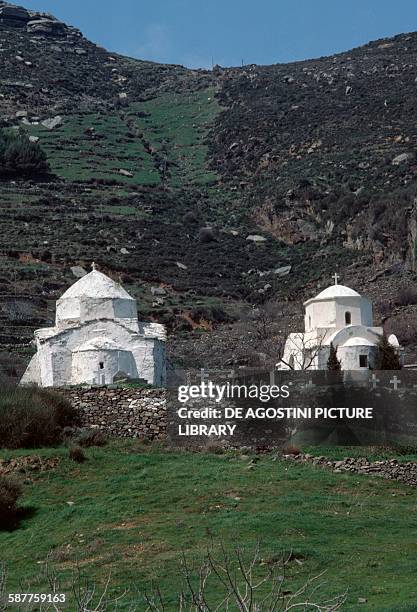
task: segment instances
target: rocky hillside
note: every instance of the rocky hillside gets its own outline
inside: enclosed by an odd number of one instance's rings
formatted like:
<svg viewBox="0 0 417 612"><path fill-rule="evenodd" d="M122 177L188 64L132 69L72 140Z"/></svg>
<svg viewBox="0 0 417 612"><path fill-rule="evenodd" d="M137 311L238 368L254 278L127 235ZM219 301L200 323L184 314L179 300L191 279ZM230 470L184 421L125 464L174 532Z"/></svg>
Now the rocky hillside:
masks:
<svg viewBox="0 0 417 612"><path fill-rule="evenodd" d="M14 131L42 148L47 157L48 172L9 176L0 171L0 368L17 377L32 350L30 340L35 328L52 322L55 298L96 260L102 270L123 282L138 299L141 316L166 323L173 331L173 360L185 364L245 362L242 333L252 338L249 350L265 353L260 321L272 308L276 337L300 323L300 301L330 282L331 273L337 270L345 283L369 294L376 301L378 319L398 332L414 360L417 290L413 290L417 230L416 181L417 176L415 111L417 83L417 34L410 34L376 42L337 56L292 64L203 71L130 59L110 52L86 40L78 30L50 16L0 2L0 128Z"/></svg>

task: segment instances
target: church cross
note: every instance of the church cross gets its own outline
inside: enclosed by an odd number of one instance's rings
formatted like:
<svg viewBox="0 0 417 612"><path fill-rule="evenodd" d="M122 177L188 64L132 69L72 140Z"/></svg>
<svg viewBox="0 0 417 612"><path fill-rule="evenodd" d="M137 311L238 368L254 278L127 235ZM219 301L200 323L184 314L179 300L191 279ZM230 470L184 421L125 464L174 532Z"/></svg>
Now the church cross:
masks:
<svg viewBox="0 0 417 612"><path fill-rule="evenodd" d="M334 280L334 284L337 285L338 283L338 279L339 281L340 277L336 272L332 277Z"/></svg>
<svg viewBox="0 0 417 612"><path fill-rule="evenodd" d="M96 266L95 262L92 262L91 267L94 272L96 270Z"/></svg>

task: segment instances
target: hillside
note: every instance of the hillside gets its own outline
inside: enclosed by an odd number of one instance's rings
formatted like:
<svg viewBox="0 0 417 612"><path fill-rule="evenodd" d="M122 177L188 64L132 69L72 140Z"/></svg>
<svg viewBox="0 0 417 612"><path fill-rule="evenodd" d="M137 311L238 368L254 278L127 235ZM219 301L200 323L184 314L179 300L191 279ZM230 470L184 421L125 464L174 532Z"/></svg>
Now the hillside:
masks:
<svg viewBox="0 0 417 612"><path fill-rule="evenodd" d="M76 277L78 265L87 270L93 260L138 298L141 316L166 323L173 331L172 360L179 365L221 364L248 361L246 350L264 353L262 342L249 342L250 350L241 345L242 328L258 337L258 323L244 314L267 303L275 304L276 335L300 323L300 301L328 283L336 269L345 283L367 293L376 303L377 317L398 333L414 360L417 292L403 289L415 281L414 265L417 230L415 92L417 85L417 34L402 35L331 57L285 65L199 70L135 60L110 53L85 39L79 31L46 15L0 3L0 95L1 127L25 134L46 153L50 171L41 175L0 177L1 234L0 259L0 365L11 377L17 377L28 357L33 330L52 321L54 301ZM263 241L248 239L260 235Z"/></svg>

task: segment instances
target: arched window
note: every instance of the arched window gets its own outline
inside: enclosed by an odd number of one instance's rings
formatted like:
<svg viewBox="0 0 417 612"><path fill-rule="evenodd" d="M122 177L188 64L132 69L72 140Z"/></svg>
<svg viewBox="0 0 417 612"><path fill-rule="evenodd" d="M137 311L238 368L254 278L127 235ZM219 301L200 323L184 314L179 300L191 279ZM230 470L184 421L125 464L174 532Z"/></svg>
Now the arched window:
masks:
<svg viewBox="0 0 417 612"><path fill-rule="evenodd" d="M289 367L292 369L294 369L295 362L294 355L291 355L289 361Z"/></svg>
<svg viewBox="0 0 417 612"><path fill-rule="evenodd" d="M349 312L345 312L345 324L347 325L351 325L351 313Z"/></svg>
<svg viewBox="0 0 417 612"><path fill-rule="evenodd" d="M311 329L311 317L309 314L309 329Z"/></svg>

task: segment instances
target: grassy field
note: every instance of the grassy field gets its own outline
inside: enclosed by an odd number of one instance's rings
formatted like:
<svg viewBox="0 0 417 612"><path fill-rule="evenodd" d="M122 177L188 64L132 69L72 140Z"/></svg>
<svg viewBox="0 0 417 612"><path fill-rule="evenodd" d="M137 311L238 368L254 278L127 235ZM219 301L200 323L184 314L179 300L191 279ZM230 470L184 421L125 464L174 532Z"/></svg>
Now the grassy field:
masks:
<svg viewBox="0 0 417 612"><path fill-rule="evenodd" d="M25 485L23 503L27 513L16 530L0 533L1 560L8 566L7 591L48 592L44 563L48 556L61 584L60 590L69 594L76 570L98 585L103 585L111 573L112 596L127 591L118 609L146 610L141 593L151 589L152 580L157 583L166 598L167 610L176 610L176 595L181 589L180 557L183 550L190 559L201 560L210 542L223 542L228 549L239 546L250 553L259 541L262 559L267 560L282 552L293 552L286 572L285 589L289 594L311 577L325 571L317 598L348 592L344 610L412 611L417 609L417 491L410 487L376 478L334 473L309 465L298 465L264 456L254 463L251 457L235 453L221 455L174 452L130 442L111 442L107 447L87 450L88 460L83 464L70 463L65 449L45 449L32 454L59 458L58 468L43 473L31 474ZM30 451L2 452L2 458L19 456ZM76 609L71 595L69 609ZM339 449L340 454L349 454L345 449Z"/></svg>

